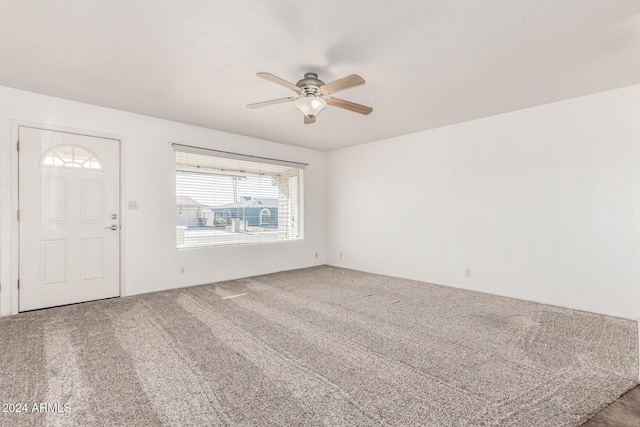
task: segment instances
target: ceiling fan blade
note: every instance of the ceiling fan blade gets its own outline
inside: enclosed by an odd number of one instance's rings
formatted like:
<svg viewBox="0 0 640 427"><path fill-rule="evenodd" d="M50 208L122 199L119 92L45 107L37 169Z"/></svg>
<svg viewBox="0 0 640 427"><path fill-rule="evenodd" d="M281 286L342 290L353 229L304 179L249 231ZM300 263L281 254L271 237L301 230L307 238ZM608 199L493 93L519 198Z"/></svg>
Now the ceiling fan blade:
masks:
<svg viewBox="0 0 640 427"><path fill-rule="evenodd" d="M352 75L345 77L324 85L319 88L325 94L331 94L355 86L365 83L365 80L356 74L352 74Z"/></svg>
<svg viewBox="0 0 640 427"><path fill-rule="evenodd" d="M365 115L367 115L374 110L370 107L366 106L352 102L337 98L330 97L326 99L327 103L331 105L349 110Z"/></svg>
<svg viewBox="0 0 640 427"><path fill-rule="evenodd" d="M291 83L272 74L264 72L258 72L257 76L267 80L283 86L297 92L301 90L303 90L302 89L294 84Z"/></svg>
<svg viewBox="0 0 640 427"><path fill-rule="evenodd" d="M292 97L287 97L289 98L284 98L271 100L247 105L248 108L258 108L267 106L281 103L294 101L294 100L298 98Z"/></svg>
<svg viewBox="0 0 640 427"><path fill-rule="evenodd" d="M316 122L316 118L314 117L310 117L304 116L304 124L312 124Z"/></svg>

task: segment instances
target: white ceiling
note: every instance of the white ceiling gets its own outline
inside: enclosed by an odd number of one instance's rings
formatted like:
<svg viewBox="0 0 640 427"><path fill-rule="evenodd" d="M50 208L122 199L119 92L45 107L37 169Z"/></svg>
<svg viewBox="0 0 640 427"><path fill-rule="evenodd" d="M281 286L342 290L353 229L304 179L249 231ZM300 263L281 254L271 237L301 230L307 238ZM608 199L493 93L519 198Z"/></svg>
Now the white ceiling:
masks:
<svg viewBox="0 0 640 427"><path fill-rule="evenodd" d="M324 151L428 129L610 89L640 83L640 0L414 0L288 1L241 0L0 0L0 85ZM368 83L334 95L375 108L368 117L330 106L319 115L316 125L304 125L301 113L290 103L249 110L246 104L295 95L292 91L254 76L256 72L270 72L294 83L308 71L316 72L325 83L356 72Z"/></svg>

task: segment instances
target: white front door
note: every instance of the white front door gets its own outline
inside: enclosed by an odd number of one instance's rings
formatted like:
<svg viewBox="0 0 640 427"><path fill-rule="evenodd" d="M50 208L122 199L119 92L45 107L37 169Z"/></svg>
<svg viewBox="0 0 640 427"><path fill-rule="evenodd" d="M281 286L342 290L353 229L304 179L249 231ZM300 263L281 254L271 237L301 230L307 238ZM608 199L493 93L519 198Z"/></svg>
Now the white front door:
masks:
<svg viewBox="0 0 640 427"><path fill-rule="evenodd" d="M19 311L36 309L118 296L120 292L120 251L119 160L120 142L116 140L27 127L19 127L19 227L20 237L19 272Z"/></svg>

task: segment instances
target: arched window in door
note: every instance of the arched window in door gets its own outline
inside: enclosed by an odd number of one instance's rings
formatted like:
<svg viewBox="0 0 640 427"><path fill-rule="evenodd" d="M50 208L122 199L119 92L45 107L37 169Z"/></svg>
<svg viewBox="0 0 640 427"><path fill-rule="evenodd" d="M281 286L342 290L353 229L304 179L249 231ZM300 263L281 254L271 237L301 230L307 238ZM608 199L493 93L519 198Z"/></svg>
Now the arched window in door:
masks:
<svg viewBox="0 0 640 427"><path fill-rule="evenodd" d="M44 153L40 160L40 166L97 170L103 170L102 164L95 153L83 147L75 145L59 145L51 148Z"/></svg>

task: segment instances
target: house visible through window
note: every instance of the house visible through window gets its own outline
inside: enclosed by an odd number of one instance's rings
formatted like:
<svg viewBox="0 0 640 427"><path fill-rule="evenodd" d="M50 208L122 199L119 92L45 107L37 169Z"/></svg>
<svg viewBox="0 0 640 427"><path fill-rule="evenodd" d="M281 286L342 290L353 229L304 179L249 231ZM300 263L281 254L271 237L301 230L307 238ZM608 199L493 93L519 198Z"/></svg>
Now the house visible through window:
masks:
<svg viewBox="0 0 640 427"><path fill-rule="evenodd" d="M180 248L263 243L303 239L303 164L281 161L262 160L249 157L176 145L176 247Z"/></svg>

